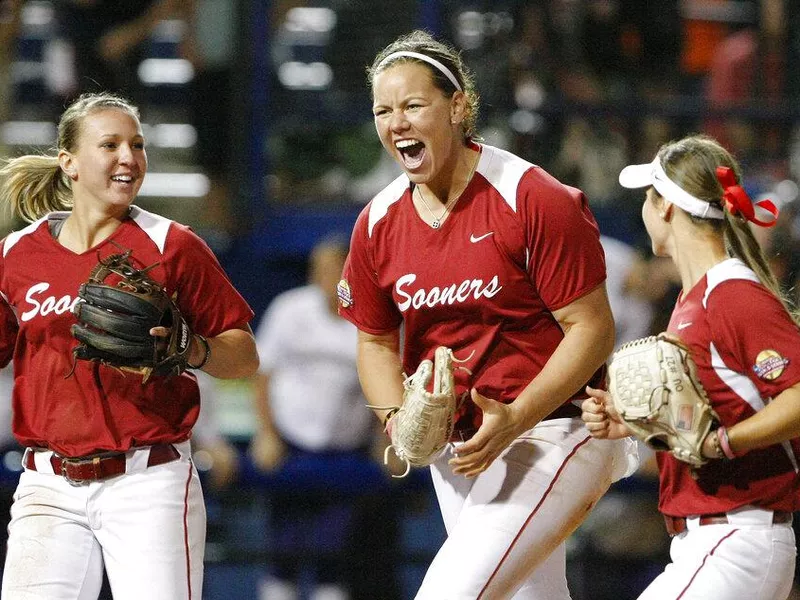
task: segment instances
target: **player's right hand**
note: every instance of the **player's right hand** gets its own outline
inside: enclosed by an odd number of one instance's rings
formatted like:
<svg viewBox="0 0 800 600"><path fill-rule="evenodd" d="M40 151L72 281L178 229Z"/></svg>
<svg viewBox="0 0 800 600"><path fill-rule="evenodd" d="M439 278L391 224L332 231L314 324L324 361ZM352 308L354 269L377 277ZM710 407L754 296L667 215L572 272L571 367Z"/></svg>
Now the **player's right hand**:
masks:
<svg viewBox="0 0 800 600"><path fill-rule="evenodd" d="M581 417L585 424L591 436L598 439L620 439L632 435L627 426L619 418L614 408L611 396L607 391L586 386L586 391L589 396L581 405L582 413Z"/></svg>

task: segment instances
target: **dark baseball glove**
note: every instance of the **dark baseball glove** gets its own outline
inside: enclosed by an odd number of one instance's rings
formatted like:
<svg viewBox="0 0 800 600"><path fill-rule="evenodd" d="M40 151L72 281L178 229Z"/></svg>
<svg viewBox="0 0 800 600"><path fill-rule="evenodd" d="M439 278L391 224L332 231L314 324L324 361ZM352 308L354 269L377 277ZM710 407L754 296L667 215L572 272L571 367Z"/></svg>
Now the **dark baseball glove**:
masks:
<svg viewBox="0 0 800 600"><path fill-rule="evenodd" d="M91 273L88 281L80 286L78 294L80 301L74 304L73 312L79 322L71 327L71 333L81 343L73 350L76 359L100 362L109 366L143 375L143 384L152 375L178 375L187 368L192 333L181 313L162 285L152 280L146 273L155 265L139 270L129 260L131 250L101 260ZM150 335L150 329L159 326L169 328L169 333L166 339Z"/></svg>
<svg viewBox="0 0 800 600"><path fill-rule="evenodd" d="M654 449L668 451L678 459L697 467L707 462L702 453L703 441L718 419L697 376L695 364L685 346L663 334L625 343L614 355L609 366L609 389L616 411L635 436Z"/></svg>

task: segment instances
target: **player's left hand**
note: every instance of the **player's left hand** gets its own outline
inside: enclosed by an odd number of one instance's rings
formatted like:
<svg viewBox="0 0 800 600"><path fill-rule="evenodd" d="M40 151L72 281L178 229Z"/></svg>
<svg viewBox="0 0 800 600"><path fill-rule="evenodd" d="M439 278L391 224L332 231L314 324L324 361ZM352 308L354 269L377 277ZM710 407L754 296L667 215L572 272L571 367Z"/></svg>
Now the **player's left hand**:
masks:
<svg viewBox="0 0 800 600"><path fill-rule="evenodd" d="M473 388L471 392L472 401L483 411L483 419L480 427L473 437L455 450L457 456L449 461L454 473L462 475L468 478L473 478L487 469L493 462L524 430L522 426L522 419L513 403L509 404L499 402L481 395Z"/></svg>

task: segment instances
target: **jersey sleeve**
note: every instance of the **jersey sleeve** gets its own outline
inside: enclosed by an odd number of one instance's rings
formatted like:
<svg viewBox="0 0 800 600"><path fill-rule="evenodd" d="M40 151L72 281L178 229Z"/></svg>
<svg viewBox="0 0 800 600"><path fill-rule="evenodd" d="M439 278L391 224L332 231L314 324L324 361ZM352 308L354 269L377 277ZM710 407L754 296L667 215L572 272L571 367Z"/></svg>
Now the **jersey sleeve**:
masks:
<svg viewBox="0 0 800 600"><path fill-rule="evenodd" d="M19 329L19 324L16 315L7 300L8 297L5 291L5 263L4 259L0 258L0 368L7 366L13 356L14 350ZM2 254L2 244L0 244L0 254Z"/></svg>
<svg viewBox="0 0 800 600"><path fill-rule="evenodd" d="M338 287L339 303L339 314L364 332L379 335L397 329L400 325L402 318L393 301L391 293L380 286L374 258L374 240L370 238L368 228L369 204L357 219L351 238L350 250L343 271L343 275Z"/></svg>
<svg viewBox="0 0 800 600"><path fill-rule="evenodd" d="M530 256L527 268L529 276L536 287L540 296L550 310L562 308L589 292L604 281L606 277L605 261L597 224L588 206L587 199L581 191L564 185L538 167L534 167L527 172L520 183L518 198L521 214L525 221L527 244Z"/></svg>
<svg viewBox="0 0 800 600"><path fill-rule="evenodd" d="M739 373L746 375L753 383L763 398L771 398L800 381L800 331L779 300L760 284L745 280L731 280L718 285L708 297L707 307L712 340L723 361Z"/></svg>
<svg viewBox="0 0 800 600"><path fill-rule="evenodd" d="M212 251L204 241L186 226L172 223L166 246L164 263L169 267L169 281L176 293L178 306L185 315L193 330L206 336L214 336L230 329L246 327L254 316L252 309L235 288Z"/></svg>

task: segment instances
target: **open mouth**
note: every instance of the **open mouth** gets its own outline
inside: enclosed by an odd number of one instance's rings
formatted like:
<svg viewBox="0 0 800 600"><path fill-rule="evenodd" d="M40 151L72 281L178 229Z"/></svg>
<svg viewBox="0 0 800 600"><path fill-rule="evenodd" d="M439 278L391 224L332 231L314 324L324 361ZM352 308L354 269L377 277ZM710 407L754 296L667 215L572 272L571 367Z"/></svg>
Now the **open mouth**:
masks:
<svg viewBox="0 0 800 600"><path fill-rule="evenodd" d="M409 170L413 170L419 167L422 163L425 156L425 146L423 143L416 140L402 140L395 145L400 154L404 167Z"/></svg>

